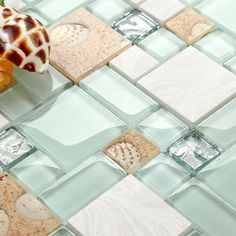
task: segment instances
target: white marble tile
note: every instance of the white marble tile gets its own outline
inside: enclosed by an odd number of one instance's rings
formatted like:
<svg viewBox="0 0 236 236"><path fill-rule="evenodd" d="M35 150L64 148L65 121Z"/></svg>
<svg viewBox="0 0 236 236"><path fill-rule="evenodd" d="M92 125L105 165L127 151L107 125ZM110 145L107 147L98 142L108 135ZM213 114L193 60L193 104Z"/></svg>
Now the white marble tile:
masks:
<svg viewBox="0 0 236 236"><path fill-rule="evenodd" d="M0 131L4 130L10 126L10 122L2 115L0 113Z"/></svg>
<svg viewBox="0 0 236 236"><path fill-rule="evenodd" d="M185 5L178 0L147 0L139 6L139 9L145 12L158 21L162 24L163 24L172 17L176 15L183 10L184 10L185 6Z"/></svg>
<svg viewBox="0 0 236 236"><path fill-rule="evenodd" d="M102 195L89 205L72 217L69 221L70 224L82 233L82 235L91 236L119 236L123 235L154 236L180 236L191 230L191 223L188 221L176 211L135 178L131 174Z"/></svg>
<svg viewBox="0 0 236 236"><path fill-rule="evenodd" d="M109 65L115 70L133 82L137 81L139 79L154 69L159 65L159 61L135 45L128 49L112 60L110 61Z"/></svg>
<svg viewBox="0 0 236 236"><path fill-rule="evenodd" d="M190 46L162 65L147 75L138 82L138 85L144 88L159 100L160 103L179 116L192 127L223 105L235 96L236 92L236 76L196 49Z"/></svg>

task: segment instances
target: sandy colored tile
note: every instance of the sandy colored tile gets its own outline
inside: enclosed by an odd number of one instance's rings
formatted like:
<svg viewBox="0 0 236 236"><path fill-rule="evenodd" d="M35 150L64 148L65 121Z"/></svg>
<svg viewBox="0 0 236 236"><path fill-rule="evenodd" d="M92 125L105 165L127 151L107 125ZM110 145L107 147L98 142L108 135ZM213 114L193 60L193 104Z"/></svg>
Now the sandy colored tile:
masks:
<svg viewBox="0 0 236 236"><path fill-rule="evenodd" d="M187 44L192 45L209 32L213 30L214 26L214 24L205 17L199 14L195 11L191 9L186 9L181 13L167 22L165 25L170 30L187 43Z"/></svg>
<svg viewBox="0 0 236 236"><path fill-rule="evenodd" d="M27 236L31 235L38 236L46 236L60 225L59 221L51 215L47 209L34 197L29 193L28 193L5 172L0 175L0 236Z"/></svg>
<svg viewBox="0 0 236 236"><path fill-rule="evenodd" d="M82 9L76 11L57 22L48 29L50 35L52 46L51 50L50 63L73 81L77 83L85 76L99 67L106 64L114 57L120 54L124 50L132 44L129 41L112 29L86 10L82 8Z"/></svg>

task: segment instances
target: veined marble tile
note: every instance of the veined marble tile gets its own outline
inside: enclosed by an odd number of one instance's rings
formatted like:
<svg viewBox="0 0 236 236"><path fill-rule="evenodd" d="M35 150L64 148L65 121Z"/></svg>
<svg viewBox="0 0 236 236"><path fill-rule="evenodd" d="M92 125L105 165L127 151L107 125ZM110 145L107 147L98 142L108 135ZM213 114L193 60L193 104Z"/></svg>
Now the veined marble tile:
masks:
<svg viewBox="0 0 236 236"><path fill-rule="evenodd" d="M150 73L137 82L141 86L158 99L160 103L181 117L192 127L198 123L234 97L236 93L236 76L196 49L190 46Z"/></svg>
<svg viewBox="0 0 236 236"><path fill-rule="evenodd" d="M2 131L6 129L10 126L10 123L4 116L0 114L0 131Z"/></svg>
<svg viewBox="0 0 236 236"><path fill-rule="evenodd" d="M148 236L179 236L184 234L191 230L191 223L188 221L175 210L162 200L150 190L148 189L132 175L130 175L106 192L89 205L69 219L69 223L84 235L89 236L111 236L131 235Z"/></svg>

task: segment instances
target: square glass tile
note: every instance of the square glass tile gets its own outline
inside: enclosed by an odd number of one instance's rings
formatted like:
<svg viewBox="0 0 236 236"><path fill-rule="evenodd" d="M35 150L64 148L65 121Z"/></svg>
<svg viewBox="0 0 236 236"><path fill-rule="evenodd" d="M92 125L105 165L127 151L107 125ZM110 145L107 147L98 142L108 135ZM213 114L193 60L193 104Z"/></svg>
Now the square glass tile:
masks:
<svg viewBox="0 0 236 236"><path fill-rule="evenodd" d="M190 175L180 167L174 162L167 157L166 155L161 153L147 164L141 169L137 172L135 174L136 177L140 179L143 183L149 187L162 198L164 199L172 192L180 186L186 181L190 178Z"/></svg>
<svg viewBox="0 0 236 236"><path fill-rule="evenodd" d="M226 33L220 30L217 30L212 33L210 33L195 44L195 48L196 47L200 50L205 53L214 60L222 64L228 59L232 57L236 52L236 40L232 37Z"/></svg>
<svg viewBox="0 0 236 236"><path fill-rule="evenodd" d="M67 228L63 226L59 228L49 235L47 236L76 236L76 234L75 234Z"/></svg>
<svg viewBox="0 0 236 236"><path fill-rule="evenodd" d="M132 7L124 1L122 0L97 0L88 5L87 9L91 12L97 16L105 22L109 24L111 24L114 20L118 18L127 12L131 10Z"/></svg>
<svg viewBox="0 0 236 236"><path fill-rule="evenodd" d="M4 116L0 114L0 131L2 131L8 128L9 128L10 124L10 123Z"/></svg>
<svg viewBox="0 0 236 236"><path fill-rule="evenodd" d="M226 204L213 193L202 184L194 179L192 179L187 183L180 188L168 198L168 201L178 210L186 217L193 222L194 226L199 227L208 235L221 236L225 235L230 236L235 234L236 230L236 215L228 205Z"/></svg>
<svg viewBox="0 0 236 236"><path fill-rule="evenodd" d="M192 131L183 137L173 144L168 148L168 152L173 159L178 163L190 171L190 173L194 174L218 156L219 156L221 151L220 150L217 146L208 140L200 133L196 130L192 130Z"/></svg>
<svg viewBox="0 0 236 236"><path fill-rule="evenodd" d="M140 42L139 45L142 48L153 56L158 60L162 62L163 62L170 58L183 49L187 46L186 43L164 28L161 28Z"/></svg>
<svg viewBox="0 0 236 236"><path fill-rule="evenodd" d="M89 156L100 149L105 144L110 140L120 134L126 127L123 123L110 112L92 98L86 94L83 90L76 86L74 86L63 93L59 96L56 102L53 102L37 113L26 121L20 124L22 131L27 136L33 140L38 146L52 157L58 165L62 166L67 171L85 160Z"/></svg>
<svg viewBox="0 0 236 236"><path fill-rule="evenodd" d="M117 165L109 160L101 151L94 156L89 159L80 166L69 173L63 177L57 182L44 192L41 197L46 204L62 219L66 220L76 213L101 194L109 188L119 181L125 176L125 172Z"/></svg>
<svg viewBox="0 0 236 236"><path fill-rule="evenodd" d="M233 57L224 64L224 66L228 69L233 73L236 74L236 56Z"/></svg>
<svg viewBox="0 0 236 236"><path fill-rule="evenodd" d="M21 14L29 15L35 18L42 23L45 27L49 25L49 22L39 14L35 11L33 9L29 9L27 10Z"/></svg>
<svg viewBox="0 0 236 236"><path fill-rule="evenodd" d="M106 66L105 66L91 74L85 79L80 82L80 87L90 94L92 96L103 104L124 121L130 126L133 126L156 110L158 108L158 104L152 99L145 94L113 70Z"/></svg>
<svg viewBox="0 0 236 236"><path fill-rule="evenodd" d="M159 146L162 152L165 152L168 147L174 142L185 134L186 134L188 130L188 126L186 125L172 114L168 112L163 109L160 109L144 120L139 124L137 126L139 131L141 131L144 135L148 137Z"/></svg>
<svg viewBox="0 0 236 236"><path fill-rule="evenodd" d="M38 194L44 190L51 184L55 182L61 177L62 177L64 173L50 158L40 151L36 151L38 152L35 152L25 159L11 169L11 174L13 175L31 191L36 194Z"/></svg>
<svg viewBox="0 0 236 236"><path fill-rule="evenodd" d="M146 37L156 30L160 27L158 23L155 22L145 14L142 12L138 10L134 10L118 19L114 22L113 23L112 27L117 31L123 35L128 39L135 43Z"/></svg>
<svg viewBox="0 0 236 236"><path fill-rule="evenodd" d="M18 162L28 155L33 152L35 148L34 147L29 141L14 129L12 128L11 128L7 130L0 133L0 166L1 164L3 168L8 168L12 166L17 162Z"/></svg>

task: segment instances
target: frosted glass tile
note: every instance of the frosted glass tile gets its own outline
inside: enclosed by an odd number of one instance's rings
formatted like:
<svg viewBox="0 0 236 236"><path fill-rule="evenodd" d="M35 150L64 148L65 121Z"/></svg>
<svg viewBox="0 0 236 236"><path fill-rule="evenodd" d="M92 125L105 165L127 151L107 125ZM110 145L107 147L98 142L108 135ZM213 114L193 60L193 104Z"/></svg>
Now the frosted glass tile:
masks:
<svg viewBox="0 0 236 236"><path fill-rule="evenodd" d="M110 24L116 19L120 17L127 12L131 10L132 7L124 1L122 0L97 0L88 5L87 9L91 12L97 16L105 22L109 24Z"/></svg>
<svg viewBox="0 0 236 236"><path fill-rule="evenodd" d="M29 15L35 18L39 21L45 26L48 26L49 24L50 23L39 14L35 11L32 9L28 9L27 11L23 12L23 14L28 15Z"/></svg>
<svg viewBox="0 0 236 236"><path fill-rule="evenodd" d="M161 109L154 113L143 121L137 126L139 130L140 131L146 136L148 137L160 147L162 152L165 152L168 146L169 146L174 142L185 134L186 134L188 130L188 126L186 125L172 114L168 112L163 109Z"/></svg>
<svg viewBox="0 0 236 236"><path fill-rule="evenodd" d="M192 179L187 183L180 188L168 198L169 202L186 217L193 222L194 225L200 227L205 232L210 235L218 236L227 235L234 235L236 231L236 216L234 212L220 199L210 191L203 185L194 179Z"/></svg>
<svg viewBox="0 0 236 236"><path fill-rule="evenodd" d="M65 220L69 218L105 191L123 178L125 174L119 166L109 160L103 153L99 152L88 160L82 165L66 175L53 185L47 190L41 196L44 202L61 218Z"/></svg>
<svg viewBox="0 0 236 236"><path fill-rule="evenodd" d="M233 57L224 64L225 67L235 74L236 74L236 56Z"/></svg>
<svg viewBox="0 0 236 236"><path fill-rule="evenodd" d="M139 178L143 183L149 187L156 193L161 197L164 199L172 192L180 186L186 181L190 178L190 175L181 168L164 154L161 153L147 164L134 175Z"/></svg>
<svg viewBox="0 0 236 236"><path fill-rule="evenodd" d="M76 234L75 234L67 228L63 226L59 228L49 235L50 236L76 236Z"/></svg>
<svg viewBox="0 0 236 236"><path fill-rule="evenodd" d="M196 47L200 50L205 53L214 60L222 64L228 59L232 57L236 52L236 40L232 37L226 33L220 30L217 30L212 33L209 34L205 37L196 43L195 46Z"/></svg>
<svg viewBox="0 0 236 236"><path fill-rule="evenodd" d="M87 92L96 99L105 105L109 109L124 121L130 126L132 126L149 115L158 108L158 104L144 93L113 70L106 66L96 71L85 79L80 81L80 86Z"/></svg>
<svg viewBox="0 0 236 236"><path fill-rule="evenodd" d="M89 156L98 150L111 139L120 134L126 127L123 123L110 112L84 92L83 90L76 86L74 86L63 93L59 96L56 102L53 102L30 118L26 121L20 124L22 131L52 158L54 159L56 163L65 169L66 171L82 162Z"/></svg>
<svg viewBox="0 0 236 236"><path fill-rule="evenodd" d="M161 28L143 40L139 43L139 46L152 55L158 60L162 62L165 61L183 49L187 46L186 43L164 28Z"/></svg>
<svg viewBox="0 0 236 236"><path fill-rule="evenodd" d="M10 123L4 116L0 114L0 131L2 131L8 128L9 128L10 124Z"/></svg>
<svg viewBox="0 0 236 236"><path fill-rule="evenodd" d="M49 185L55 182L61 177L62 177L64 173L50 158L40 151L36 151L38 152L35 152L25 159L11 169L11 174L18 178L20 182L24 184L29 190L36 194L40 193L41 192L46 189Z"/></svg>

